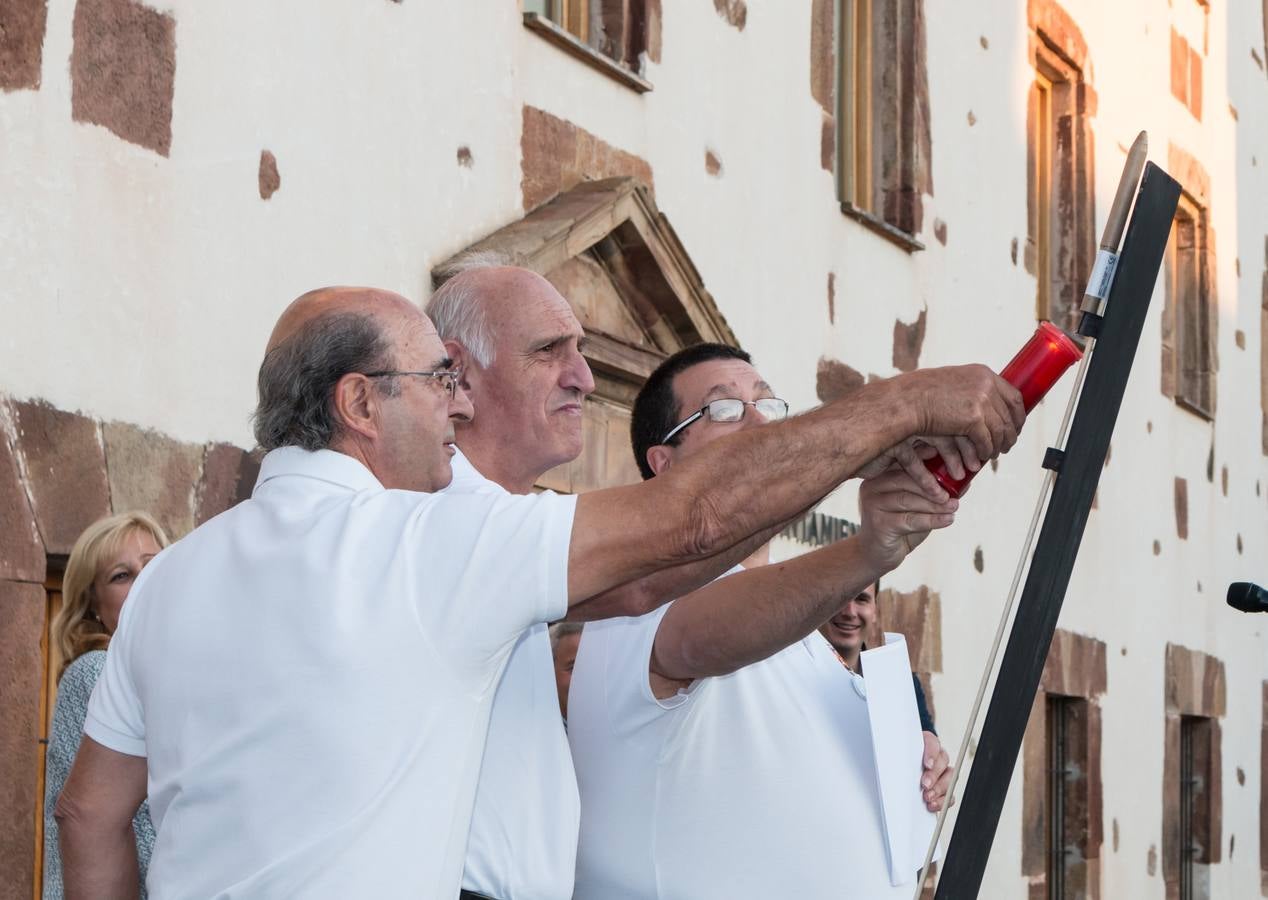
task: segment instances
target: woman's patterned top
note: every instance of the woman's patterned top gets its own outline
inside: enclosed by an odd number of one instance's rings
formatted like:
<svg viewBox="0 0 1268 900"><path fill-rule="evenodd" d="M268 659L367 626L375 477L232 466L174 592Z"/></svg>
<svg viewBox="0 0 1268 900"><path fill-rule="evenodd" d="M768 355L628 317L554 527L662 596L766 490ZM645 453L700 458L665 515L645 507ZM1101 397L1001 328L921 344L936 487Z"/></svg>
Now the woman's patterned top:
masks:
<svg viewBox="0 0 1268 900"><path fill-rule="evenodd" d="M55 709L48 742L46 761L44 819L43 900L62 900L64 893L57 824L53 816L55 805L69 774L80 744L89 700L96 682L105 664L106 650L97 650L84 653L67 667L59 682ZM155 838L147 802L142 804L133 820L133 827L136 838L142 888L140 897L145 898L144 882Z"/></svg>

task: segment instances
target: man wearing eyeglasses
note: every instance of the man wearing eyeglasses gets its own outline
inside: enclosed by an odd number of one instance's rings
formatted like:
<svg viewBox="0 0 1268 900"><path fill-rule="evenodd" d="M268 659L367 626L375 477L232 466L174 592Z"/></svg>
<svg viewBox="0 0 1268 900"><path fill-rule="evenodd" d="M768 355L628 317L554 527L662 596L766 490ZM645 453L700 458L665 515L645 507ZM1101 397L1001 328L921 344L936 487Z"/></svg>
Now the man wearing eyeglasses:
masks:
<svg viewBox="0 0 1268 900"><path fill-rule="evenodd" d="M895 566L934 529L950 525L956 503L931 500L910 475L896 468L865 480L860 489L861 525L858 535L787 562L771 565L765 545L728 576L642 616L587 624L583 634L570 688L568 733L580 786L583 828L578 849L577 900L723 900L908 896L911 888L891 886L867 726L866 704L826 640L815 629L838 611L843 596L855 596ZM636 459L649 484L703 458L737 435L777 430L766 423L786 419L789 405L776 397L742 350L705 343L671 356L650 376L636 400L631 431ZM775 489L775 473L759 467L742 475L744 482ZM785 450L794 459L802 448L790 443Z"/></svg>
<svg viewBox="0 0 1268 900"><path fill-rule="evenodd" d="M475 414L432 322L399 294L367 288L326 288L301 296L280 316L260 369L255 435L266 454L252 498L205 524L154 559L134 586L88 709L84 740L57 808L67 899L133 897L139 892L131 818L147 792L158 838L146 881L150 897L455 897L460 889L464 853L494 694L514 645L527 629L568 615L593 616L592 603L628 583L723 557L741 542L794 515L846 478L904 455L914 434L972 435L984 459L1010 448L1025 417L1016 391L982 366L915 374L863 391L862 404L834 404L785 424L736 436L651 482L574 497L487 492L437 493L452 480L453 428ZM753 471L767 472L770 484L745 479Z"/></svg>

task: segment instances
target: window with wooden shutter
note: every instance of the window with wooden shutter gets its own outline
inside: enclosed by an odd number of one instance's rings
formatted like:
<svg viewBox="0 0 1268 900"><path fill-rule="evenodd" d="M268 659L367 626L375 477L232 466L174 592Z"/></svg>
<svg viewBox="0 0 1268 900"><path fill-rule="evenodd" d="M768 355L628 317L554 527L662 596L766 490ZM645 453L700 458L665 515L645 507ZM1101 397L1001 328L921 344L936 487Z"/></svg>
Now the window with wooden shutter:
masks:
<svg viewBox="0 0 1268 900"><path fill-rule="evenodd" d="M1028 170L1027 240L1023 262L1037 280L1036 317L1072 331L1095 252L1093 162L1090 125L1093 95L1085 80L1082 60L1072 57L1040 25L1032 34L1032 61L1034 77L1028 101Z"/></svg>
<svg viewBox="0 0 1268 900"><path fill-rule="evenodd" d="M1168 643L1166 650L1164 681L1165 708L1162 777L1162 873L1168 898L1212 898L1210 875L1212 867L1221 862L1223 841L1222 751L1221 718L1226 714L1228 693L1224 663L1209 654Z"/></svg>
<svg viewBox="0 0 1268 900"><path fill-rule="evenodd" d="M1212 731L1210 718L1197 716L1182 716L1180 720L1179 781L1175 788L1179 796L1179 840L1177 844L1180 900L1196 900L1209 897L1208 868L1211 861L1212 813L1211 791L1214 786L1211 779Z"/></svg>
<svg viewBox="0 0 1268 900"><path fill-rule="evenodd" d="M1213 419L1216 411L1217 365L1216 356L1216 309L1212 290L1214 269L1207 211L1191 197L1184 193L1178 206L1166 258L1166 304L1163 316L1162 351L1162 390L1181 406L1206 419Z"/></svg>
<svg viewBox="0 0 1268 900"><path fill-rule="evenodd" d="M1102 860L1105 853L1103 827L1102 732L1100 700L1107 688L1106 648L1104 642L1057 628L1047 657L1039 693L1033 704L1027 726L1022 761L1022 871L1031 898L1100 898Z"/></svg>
<svg viewBox="0 0 1268 900"><path fill-rule="evenodd" d="M1047 755L1048 759L1046 836L1047 854L1047 895L1050 900L1060 900L1087 896L1088 818L1088 702L1080 698L1047 694Z"/></svg>
<svg viewBox="0 0 1268 900"><path fill-rule="evenodd" d="M1260 323L1260 377L1262 429L1261 440L1263 454L1268 456L1268 238L1265 238L1265 268L1262 278ZM1268 855L1265 855L1265 866L1268 871ZM1264 884L1268 887L1268 879Z"/></svg>
<svg viewBox="0 0 1268 900"><path fill-rule="evenodd" d="M925 57L923 0L840 0L836 32L835 174L838 197L843 212L908 250L924 249L916 237L923 225L923 194L931 193L929 111Z"/></svg>
<svg viewBox="0 0 1268 900"><path fill-rule="evenodd" d="M649 17L648 0L524 0L523 15L525 25L574 57L640 92L650 91L651 85L642 78L643 54L649 49Z"/></svg>

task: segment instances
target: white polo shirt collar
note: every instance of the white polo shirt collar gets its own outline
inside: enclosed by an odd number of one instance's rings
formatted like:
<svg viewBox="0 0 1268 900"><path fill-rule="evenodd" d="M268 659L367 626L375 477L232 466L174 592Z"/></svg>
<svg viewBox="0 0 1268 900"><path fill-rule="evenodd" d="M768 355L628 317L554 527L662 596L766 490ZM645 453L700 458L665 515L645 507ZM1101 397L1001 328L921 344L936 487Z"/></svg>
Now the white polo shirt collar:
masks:
<svg viewBox="0 0 1268 900"><path fill-rule="evenodd" d="M364 464L344 453L327 449L311 451L295 446L284 446L271 451L263 459L253 493L270 480L286 476L300 476L324 481L353 491L372 490L384 490L383 486Z"/></svg>

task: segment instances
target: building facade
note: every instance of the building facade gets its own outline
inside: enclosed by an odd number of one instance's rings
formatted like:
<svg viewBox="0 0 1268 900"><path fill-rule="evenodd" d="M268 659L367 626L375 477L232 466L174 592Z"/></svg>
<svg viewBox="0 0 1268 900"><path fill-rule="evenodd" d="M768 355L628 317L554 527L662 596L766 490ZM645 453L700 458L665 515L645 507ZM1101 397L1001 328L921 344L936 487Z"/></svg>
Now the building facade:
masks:
<svg viewBox="0 0 1268 900"><path fill-rule="evenodd" d="M846 394L868 380L931 365L979 362L1001 367L1042 318L1071 326L1128 146L1147 130L1151 157L1183 185L1175 228L982 890L989 897L1250 897L1268 895L1268 647L1261 623L1224 606L1229 581L1268 581L1268 6L1263 0L1022 0L951 4L913 0L385 0L220 4L123 0L0 1L0 647L0 898L39 893L42 748L55 693L46 635L66 556L79 530L106 511L148 507L177 536L251 492L255 468L249 425L256 369L275 316L298 293L322 284L373 284L424 302L444 261L470 248L498 248L554 280L586 325L598 389L586 412L587 454L544 483L573 492L636 478L627 444L628 407L640 379L669 351L704 338L741 344L796 411ZM905 632L949 749L958 744L1072 378L1032 415L1018 448L977 479L954 528L931 539L885 582L884 627ZM841 533L858 495L847 486L778 548L785 555Z"/></svg>

